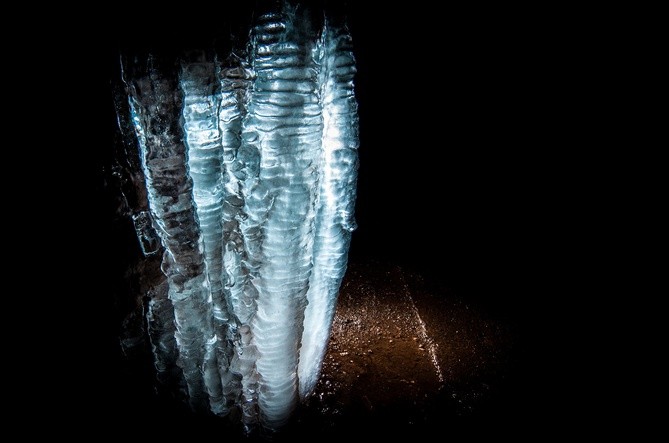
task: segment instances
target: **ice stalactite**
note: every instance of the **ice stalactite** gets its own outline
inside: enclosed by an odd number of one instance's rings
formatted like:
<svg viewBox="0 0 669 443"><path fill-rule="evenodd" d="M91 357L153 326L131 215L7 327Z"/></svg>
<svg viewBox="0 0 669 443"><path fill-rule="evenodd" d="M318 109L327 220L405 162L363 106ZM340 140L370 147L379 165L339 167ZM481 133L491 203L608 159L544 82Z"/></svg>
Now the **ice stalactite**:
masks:
<svg viewBox="0 0 669 443"><path fill-rule="evenodd" d="M258 258L261 264L256 278L259 295L252 329L259 356L256 364L260 379L259 404L263 423L270 427L279 426L287 420L298 400L297 368L308 285L312 265L314 209L318 180L318 166L321 146L322 118L319 96L315 38L304 43L291 14L268 14L259 18L256 28L253 56L256 78L243 133L249 150L258 151L260 159L258 174L250 198L258 206L248 211L262 214L259 236L263 240Z"/></svg>
<svg viewBox="0 0 669 443"><path fill-rule="evenodd" d="M357 106L354 94L353 78L356 71L350 36L343 27L331 27L326 24L321 41L321 89L320 93L323 118L322 145L319 169L320 179L316 207L313 258L313 270L310 278L301 348L298 376L300 381L300 394L303 399L312 392L316 384L325 352L331 326L334 316L337 296L346 268L351 235L356 226L353 218L357 172L358 129Z"/></svg>
<svg viewBox="0 0 669 443"><path fill-rule="evenodd" d="M220 110L218 114L223 153L223 168L221 181L224 197L222 204L223 249L226 295L230 301L233 315L233 322L236 333L235 354L231 363L233 371L241 377L241 391L240 406L243 424L249 429L258 423L258 375L256 369L257 350L251 340L252 336L250 324L256 311L257 288L250 278L252 266L247 251L246 241L242 228L249 218L244 208L245 195L249 194L249 183L253 180L247 180L249 168L254 162L254 157L244 156L245 150L240 150L242 143L242 123L246 113L246 108L253 75L248 66L248 61L232 53L221 64L219 75L222 97Z"/></svg>
<svg viewBox="0 0 669 443"><path fill-rule="evenodd" d="M144 71L127 80L131 113L136 130L143 170L145 174L149 206L165 251L163 262L163 271L168 278L168 293L173 305L176 327L175 337L179 351L178 364L182 369L192 407L198 410L211 410L217 413L221 410L223 400L214 347L217 340L212 325L209 282L204 271L205 267L198 220L193 197L193 185L188 171L187 148L184 143L183 128L180 123L183 100L176 76L156 68L151 57L146 64Z"/></svg>
<svg viewBox="0 0 669 443"><path fill-rule="evenodd" d="M267 429L279 429L289 418L299 399L308 397L315 387L327 344L340 284L345 272L352 229L357 170L358 124L353 82L355 67L350 37L344 24L327 20L324 27L316 26L309 11L282 2L278 8L260 13L255 20L247 47L223 54L202 50L183 53L177 62L157 63L154 57L134 62L123 72L149 201L150 221L156 229L165 252L162 269L167 277L165 289L150 300L147 323L157 371L179 375L168 367L175 362L181 370L192 408L222 416L238 407L247 431L259 423ZM142 246L153 249L146 237Z"/></svg>
<svg viewBox="0 0 669 443"><path fill-rule="evenodd" d="M191 53L181 64L180 86L184 93L183 116L183 124L188 152L188 165L193 184L193 193L204 251L204 258L206 274L209 284L215 336L213 345L215 349L223 399L216 413L222 415L227 414L229 406L234 405L239 394L239 380L230 370L230 362L232 358L235 328L229 303L230 297L224 292L225 276L223 270L223 233L222 216L224 193L222 178L224 173L223 160L224 153L218 115L222 100L216 64L213 59L202 50Z"/></svg>

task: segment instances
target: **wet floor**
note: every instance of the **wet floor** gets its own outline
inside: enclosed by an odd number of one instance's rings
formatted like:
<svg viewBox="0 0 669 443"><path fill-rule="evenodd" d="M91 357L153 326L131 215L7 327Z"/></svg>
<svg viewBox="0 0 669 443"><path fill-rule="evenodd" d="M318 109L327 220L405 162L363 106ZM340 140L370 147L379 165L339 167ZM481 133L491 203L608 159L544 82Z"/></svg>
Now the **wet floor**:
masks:
<svg viewBox="0 0 669 443"><path fill-rule="evenodd" d="M497 402L506 377L515 365L512 359L514 342L513 326L480 307L467 303L447 287L432 284L419 275L398 267L375 263L355 264L350 265L342 286L329 346L315 393L298 412L295 422L285 431L286 436L301 432L301 427L326 435L355 436L361 428L371 435L386 435L451 426L459 426L488 421L491 405Z"/></svg>

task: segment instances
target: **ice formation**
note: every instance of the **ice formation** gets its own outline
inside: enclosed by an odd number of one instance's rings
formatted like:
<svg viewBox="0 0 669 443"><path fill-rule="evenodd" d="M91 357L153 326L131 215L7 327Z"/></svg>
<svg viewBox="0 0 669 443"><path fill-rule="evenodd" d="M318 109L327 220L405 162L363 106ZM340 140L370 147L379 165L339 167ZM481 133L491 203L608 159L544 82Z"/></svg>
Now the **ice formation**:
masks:
<svg viewBox="0 0 669 443"><path fill-rule="evenodd" d="M357 107L353 85L355 66L350 37L344 24L326 17L321 29L313 29L305 12L284 3L278 9L257 15L247 47L225 55L193 50L181 57L174 73L149 57L140 68L125 69L123 75L145 183L149 211L140 212L134 220L144 254L155 254L160 248L147 226L154 226L164 251L162 267L167 283L154 289L147 311L147 326L158 377L183 376L191 408L224 416L237 407L247 429L259 424L274 430L286 422L300 398L307 398L316 386L330 331L338 292L345 271L354 218L358 139Z"/></svg>

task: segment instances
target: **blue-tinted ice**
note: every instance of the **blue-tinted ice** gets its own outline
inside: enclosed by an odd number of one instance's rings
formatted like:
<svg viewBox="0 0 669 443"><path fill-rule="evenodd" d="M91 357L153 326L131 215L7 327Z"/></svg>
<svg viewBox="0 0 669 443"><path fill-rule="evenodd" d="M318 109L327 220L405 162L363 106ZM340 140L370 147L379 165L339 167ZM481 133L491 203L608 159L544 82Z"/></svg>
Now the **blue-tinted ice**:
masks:
<svg viewBox="0 0 669 443"><path fill-rule="evenodd" d="M224 416L233 408L241 408L244 425L251 429L257 422L274 430L286 422L300 398L306 398L315 388L328 340L340 284L345 273L351 233L355 228L354 211L358 154L358 119L353 84L355 65L349 34L344 26L333 25L327 19L321 30L309 30L305 13L285 5L279 10L257 17L248 47L224 56L194 51L183 56L175 73L168 72L147 61L144 69L124 73L151 212L135 220L145 253L156 253L150 235L155 228L164 249L163 271L167 277L166 295L153 298L148 309L148 327L158 375L175 363L181 369L192 408Z"/></svg>

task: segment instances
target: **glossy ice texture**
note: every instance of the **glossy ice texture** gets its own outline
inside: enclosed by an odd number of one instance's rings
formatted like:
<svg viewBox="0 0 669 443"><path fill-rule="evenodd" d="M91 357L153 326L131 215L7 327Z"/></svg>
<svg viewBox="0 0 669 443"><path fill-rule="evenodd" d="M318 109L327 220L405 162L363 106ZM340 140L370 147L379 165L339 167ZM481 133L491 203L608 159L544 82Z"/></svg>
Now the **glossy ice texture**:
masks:
<svg viewBox="0 0 669 443"><path fill-rule="evenodd" d="M346 269L351 233L355 228L354 213L357 168L358 123L353 84L355 66L350 37L345 27L332 25L327 19L321 29L305 25L310 19L299 9L284 6L256 17L247 48L222 56L195 50L180 58L177 70L167 70L147 60L142 69L128 70L124 75L151 212L138 215L135 225L145 254L151 254L160 249L147 226L153 224L164 250L163 271L167 277L166 287L157 289L148 307L147 322L158 376L180 367L192 408L224 416L237 407L248 430L258 423L275 430L287 421L300 398L306 398L316 386L331 328L339 288Z"/></svg>

